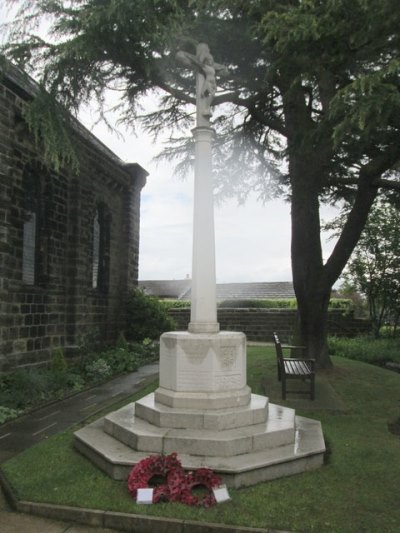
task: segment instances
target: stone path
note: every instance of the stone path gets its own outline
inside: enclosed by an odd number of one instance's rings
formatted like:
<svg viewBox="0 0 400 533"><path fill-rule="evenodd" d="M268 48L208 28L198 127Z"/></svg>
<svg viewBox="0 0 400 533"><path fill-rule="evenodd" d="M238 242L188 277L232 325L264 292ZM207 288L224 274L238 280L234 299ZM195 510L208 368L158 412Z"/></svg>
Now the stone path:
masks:
<svg viewBox="0 0 400 533"><path fill-rule="evenodd" d="M108 382L104 383L65 399L48 405L18 419L10 422L0 427L0 464L10 459L22 451L51 436L62 431L94 414L109 405L134 393L145 385L145 383L158 375L159 364L152 364L141 367L137 372L116 377ZM104 533L115 531L110 529L95 528L41 518L30 515L13 512L8 505L0 489L0 533L19 533L23 532L36 533L83 533L87 532Z"/></svg>

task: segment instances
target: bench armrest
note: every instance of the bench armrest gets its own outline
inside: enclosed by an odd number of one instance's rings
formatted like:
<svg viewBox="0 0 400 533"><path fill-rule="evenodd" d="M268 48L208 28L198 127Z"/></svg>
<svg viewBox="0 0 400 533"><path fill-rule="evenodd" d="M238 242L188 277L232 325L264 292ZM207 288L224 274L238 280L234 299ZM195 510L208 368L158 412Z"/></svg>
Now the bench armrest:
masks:
<svg viewBox="0 0 400 533"><path fill-rule="evenodd" d="M294 345L282 345L281 343L281 348L284 349L306 349L306 346Z"/></svg>

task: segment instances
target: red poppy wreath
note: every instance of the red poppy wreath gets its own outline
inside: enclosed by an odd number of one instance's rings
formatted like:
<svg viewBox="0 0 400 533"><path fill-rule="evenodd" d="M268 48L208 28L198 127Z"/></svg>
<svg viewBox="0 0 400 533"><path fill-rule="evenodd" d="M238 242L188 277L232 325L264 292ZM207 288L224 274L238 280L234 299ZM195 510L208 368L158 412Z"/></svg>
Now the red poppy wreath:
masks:
<svg viewBox="0 0 400 533"><path fill-rule="evenodd" d="M188 505L197 506L209 507L215 504L216 500L212 489L219 487L221 483L221 478L215 474L212 470L205 468L200 468L190 473L185 477L185 484L181 493L180 501ZM199 487L206 488L207 492L202 496L196 496L193 492L194 489Z"/></svg>
<svg viewBox="0 0 400 533"><path fill-rule="evenodd" d="M137 498L137 489L153 487L153 503L157 503L163 501L179 502L194 506L210 507L216 503L213 490L221 484L221 478L215 474L212 470L205 468L200 468L186 475L178 458L176 452L166 456L152 455L142 460L134 466L128 477L128 489L133 498ZM207 489L204 495L198 496L192 491L199 487Z"/></svg>
<svg viewBox="0 0 400 533"><path fill-rule="evenodd" d="M184 471L176 453L165 456L161 455L152 455L142 460L134 466L128 477L128 489L132 497L136 498L138 489L151 487L154 489L153 494L153 503L157 503L161 501L179 501L181 488L185 475Z"/></svg>

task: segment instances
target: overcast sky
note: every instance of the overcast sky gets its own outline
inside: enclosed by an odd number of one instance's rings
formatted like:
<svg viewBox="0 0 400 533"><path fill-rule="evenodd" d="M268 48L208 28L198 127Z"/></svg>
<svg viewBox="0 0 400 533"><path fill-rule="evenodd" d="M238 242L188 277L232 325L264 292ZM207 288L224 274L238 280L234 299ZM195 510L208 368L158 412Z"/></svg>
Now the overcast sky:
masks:
<svg viewBox="0 0 400 533"><path fill-rule="evenodd" d="M109 132L105 126L100 124L92 127L93 119L87 111L81 114L82 122L103 142L124 161L138 163L149 172L147 183L142 191L139 271L139 279L181 279L191 275L193 185L193 175L189 175L183 180L174 175L174 167L166 163L156 165L152 160L160 151L163 146L154 144L149 136L142 133L136 136L120 129L123 138ZM264 205L258 201L254 196L250 196L245 205L238 205L237 200L231 199L215 207L216 255L217 282L291 281L292 277L290 261L290 205L282 201L271 201ZM0 0L0 21L5 21L4 3ZM322 241L325 256L332 247L332 243ZM323 209L323 218L329 218L335 210Z"/></svg>
<svg viewBox="0 0 400 533"><path fill-rule="evenodd" d="M151 160L162 148L161 143L155 145L146 134L133 135L122 131L124 139L109 133L103 125L97 125L91 130L124 161L138 163L150 173L142 193L139 279L143 280L148 279L182 279L191 274L193 186L193 174L183 179L175 175L173 165L166 163L156 164ZM251 195L245 205L239 205L235 199L231 199L215 206L216 256L217 282L291 281L292 277L290 259L290 204L280 200L270 201L264 205ZM333 244L324 241L324 253L328 253ZM323 217L328 218L332 215L333 209L324 209ZM91 118L85 115L82 119L88 126Z"/></svg>

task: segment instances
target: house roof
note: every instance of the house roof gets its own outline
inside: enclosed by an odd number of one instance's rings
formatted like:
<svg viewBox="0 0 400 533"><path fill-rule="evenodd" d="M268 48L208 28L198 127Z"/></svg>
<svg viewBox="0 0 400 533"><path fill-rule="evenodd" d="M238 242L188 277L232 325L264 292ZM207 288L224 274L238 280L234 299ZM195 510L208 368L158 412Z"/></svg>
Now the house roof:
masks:
<svg viewBox="0 0 400 533"><path fill-rule="evenodd" d="M151 296L156 296L160 298L178 299L186 299L185 294L189 291L191 286L191 279L186 279L182 280L157 280L139 281L139 287L147 294Z"/></svg>
<svg viewBox="0 0 400 533"><path fill-rule="evenodd" d="M216 289L218 301L228 300L263 299L286 299L295 298L295 295L292 282L253 282L251 283L229 283L217 284ZM191 295L191 279L186 279L182 280L153 280L139 281L139 287L143 289L147 294L161 298L166 298L182 300L189 300Z"/></svg>

